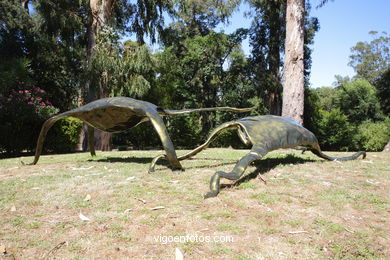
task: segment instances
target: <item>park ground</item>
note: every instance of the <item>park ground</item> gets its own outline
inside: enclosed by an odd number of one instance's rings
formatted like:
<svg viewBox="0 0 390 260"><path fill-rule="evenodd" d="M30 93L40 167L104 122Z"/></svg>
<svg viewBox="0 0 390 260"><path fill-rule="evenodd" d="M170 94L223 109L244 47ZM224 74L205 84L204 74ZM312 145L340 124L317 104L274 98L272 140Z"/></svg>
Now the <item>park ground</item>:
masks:
<svg viewBox="0 0 390 260"><path fill-rule="evenodd" d="M153 174L148 174L147 170L151 159L162 151L149 151L99 152L97 157L91 158L88 153L42 156L37 165L24 167L20 161L31 162L33 157L5 159L0 161L0 259L175 259L175 255L182 256L187 259L390 259L390 153L368 153L367 158L344 162L325 161L308 152L303 154L292 150L275 151L247 169L245 178L238 182L223 180L223 187L218 197L204 200L202 195L208 191L210 178L216 170L230 170L238 159L249 151L228 149L209 149L182 163L186 170L174 172L159 164ZM343 156L351 153L329 152L334 156Z"/></svg>

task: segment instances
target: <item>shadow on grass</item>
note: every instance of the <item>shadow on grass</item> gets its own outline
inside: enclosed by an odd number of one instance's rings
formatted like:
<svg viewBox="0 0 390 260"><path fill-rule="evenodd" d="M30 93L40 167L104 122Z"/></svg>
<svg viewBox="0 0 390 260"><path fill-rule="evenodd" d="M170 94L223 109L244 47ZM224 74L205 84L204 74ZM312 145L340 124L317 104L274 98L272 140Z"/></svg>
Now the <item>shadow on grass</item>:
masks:
<svg viewBox="0 0 390 260"><path fill-rule="evenodd" d="M113 163L117 162L122 163L132 163L147 164L151 162L152 160L152 158L144 157L124 157L126 158L120 157L106 157L108 158L93 160L95 159L89 159L86 161L93 162L105 162Z"/></svg>
<svg viewBox="0 0 390 260"><path fill-rule="evenodd" d="M254 162L256 170L246 175L235 182L231 184L221 184L221 188L227 188L240 185L241 183L246 182L257 177L259 174L263 175L279 165L298 164L303 164L309 162L316 162L317 160L310 159L306 159L296 155L292 154L288 154L283 157L262 159ZM107 158L95 160L91 159L87 161L94 162L113 163L117 162L122 163L132 163L147 164L151 163L153 158L147 157L107 157ZM228 165L232 165L232 168L238 160L232 160L229 162L217 163L211 164L185 167L185 164L183 165L184 171L193 169L212 168L220 167ZM215 161L218 159L210 158L190 158L180 162L191 161ZM164 160L160 160L156 165L165 166L165 167L154 170L157 171L155 172L164 170L168 168L168 162Z"/></svg>
<svg viewBox="0 0 390 260"><path fill-rule="evenodd" d="M118 163L130 163L149 164L152 162L153 158L147 157L106 157L108 158L96 159L89 159L86 161L92 162L113 163L117 162ZM195 166L185 167L185 165L183 165L184 169L184 171L199 168L212 168L219 167L227 165L233 165L237 162L234 159L230 162L218 163L214 164ZM170 167L166 160L159 160L156 165L163 166L165 166L163 168L155 169L156 173L158 171L162 171ZM190 158L182 161L180 162L187 161L215 161L218 159L208 158Z"/></svg>
<svg viewBox="0 0 390 260"><path fill-rule="evenodd" d="M293 154L287 154L285 157L281 158L269 158L256 161L254 163L256 170L246 175L233 183L229 184L221 184L221 189L234 187L238 186L242 183L246 182L257 177L259 174L262 175L266 173L280 165L299 164L303 164L309 162L319 162L316 160L310 159L306 159L295 155Z"/></svg>

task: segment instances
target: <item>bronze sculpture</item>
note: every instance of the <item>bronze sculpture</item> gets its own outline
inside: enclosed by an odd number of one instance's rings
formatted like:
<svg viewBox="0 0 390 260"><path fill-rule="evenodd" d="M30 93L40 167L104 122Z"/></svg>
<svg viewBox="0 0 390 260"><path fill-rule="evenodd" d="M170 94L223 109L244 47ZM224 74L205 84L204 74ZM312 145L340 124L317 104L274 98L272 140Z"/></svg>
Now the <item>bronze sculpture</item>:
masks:
<svg viewBox="0 0 390 260"><path fill-rule="evenodd" d="M55 122L66 117L74 117L79 119L88 124L88 145L92 156L95 156L94 139L94 128L111 133L124 131L146 121L150 120L158 134L165 150L169 164L172 169L183 169L177 158L175 150L164 123L161 116L173 115L186 113L208 111L220 111L247 112L255 108L245 108L241 109L226 107L204 108L194 109L170 110L166 110L151 103L126 97L113 97L111 98L105 98L94 101L83 106L57 115L46 120L41 129L37 143L34 161L30 164L36 164L38 161L43 148L44 140L48 131Z"/></svg>
<svg viewBox="0 0 390 260"><path fill-rule="evenodd" d="M322 153L317 139L314 134L291 119L277 116L266 115L260 116L248 117L222 124L211 133L206 142L185 155L178 157L178 160L183 160L192 157L207 147L217 136L222 131L229 128L237 128L240 139L246 145L252 145L251 151L237 162L232 171L227 173L222 171L218 171L211 177L210 184L210 191L203 197L207 198L217 196L220 190L220 177L232 180L238 180L243 174L250 163L263 157L270 151L281 148L285 148L304 147L323 159L343 161L346 160L353 160L362 155L364 160L366 154L364 151L360 151L350 156L342 157L332 157ZM153 171L156 163L160 158L166 158L165 154L154 158L151 164L149 171Z"/></svg>

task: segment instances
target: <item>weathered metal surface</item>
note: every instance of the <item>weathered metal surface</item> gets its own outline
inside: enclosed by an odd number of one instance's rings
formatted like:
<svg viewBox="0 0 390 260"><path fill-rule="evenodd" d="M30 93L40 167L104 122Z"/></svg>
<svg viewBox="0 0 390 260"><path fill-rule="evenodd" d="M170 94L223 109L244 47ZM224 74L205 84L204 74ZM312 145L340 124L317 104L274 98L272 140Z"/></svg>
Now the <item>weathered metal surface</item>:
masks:
<svg viewBox="0 0 390 260"><path fill-rule="evenodd" d="M163 121L161 117L164 116L195 112L210 111L222 111L245 112L255 109L253 108L245 108L241 109L226 107L192 109L174 110L165 110L151 103L126 97L113 97L96 100L81 107L57 115L50 118L43 124L37 143L36 151L34 160L31 164L36 164L39 159L47 132L56 121L66 117L74 117L79 119L88 124L89 148L92 156L95 156L95 151L93 139L94 128L111 133L124 131L146 121L150 120L159 136L165 150L169 164L172 169L181 169L182 167L178 159L172 142Z"/></svg>
<svg viewBox="0 0 390 260"><path fill-rule="evenodd" d="M324 154L321 150L317 139L314 134L294 121L290 119L282 117L269 115L264 116L247 117L238 120L225 123L216 128L210 135L205 143L196 148L190 152L178 158L179 161L192 157L207 147L217 136L222 131L229 128L237 128L239 136L243 143L252 147L250 152L239 160L231 172L217 171L212 177L210 183L210 191L205 196L205 198L217 196L220 189L219 184L220 178L224 178L232 180L238 180L244 173L247 167L250 163L263 157L270 151L281 148L285 148L304 147L311 151L318 156L327 160L353 160L357 158L362 154L364 159L366 154L363 150L350 156L344 157L331 157ZM153 160L150 169L153 170L156 163L160 158L165 158L165 155L160 155Z"/></svg>

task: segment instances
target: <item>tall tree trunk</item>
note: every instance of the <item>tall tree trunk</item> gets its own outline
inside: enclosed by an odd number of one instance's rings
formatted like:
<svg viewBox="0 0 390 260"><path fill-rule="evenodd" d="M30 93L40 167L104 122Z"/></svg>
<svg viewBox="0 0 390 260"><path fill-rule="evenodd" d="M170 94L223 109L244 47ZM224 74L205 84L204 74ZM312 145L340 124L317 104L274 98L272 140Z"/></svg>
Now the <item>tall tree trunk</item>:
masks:
<svg viewBox="0 0 390 260"><path fill-rule="evenodd" d="M91 65L94 48L96 45L96 39L99 32L102 27L107 24L111 17L114 0L90 0L89 5L89 18L87 28L87 51L86 55L87 63L87 68L88 72L91 68ZM105 96L100 89L93 88L89 79L88 79L85 84L81 92L81 105L88 103L97 99ZM104 151L111 150L111 134L107 133L97 130L95 133L95 138L99 142L95 142L96 149L102 150ZM86 139L88 135L87 127L83 127L80 137L80 141L79 142L82 146L82 150L87 150L87 143Z"/></svg>
<svg viewBox="0 0 390 260"><path fill-rule="evenodd" d="M287 0L286 19L286 30L285 53L284 76L283 99L282 116L291 118L300 124L303 124L304 103L304 27L305 5L305 0Z"/></svg>

